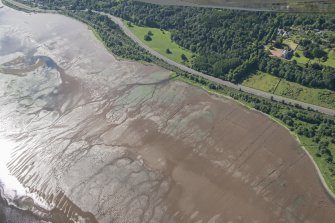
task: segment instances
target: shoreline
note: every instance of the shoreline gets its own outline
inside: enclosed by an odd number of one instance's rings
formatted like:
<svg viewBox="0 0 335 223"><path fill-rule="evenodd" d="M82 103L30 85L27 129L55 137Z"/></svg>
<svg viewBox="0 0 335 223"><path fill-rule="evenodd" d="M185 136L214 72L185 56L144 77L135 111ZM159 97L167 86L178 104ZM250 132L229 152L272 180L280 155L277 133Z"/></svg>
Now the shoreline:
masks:
<svg viewBox="0 0 335 223"><path fill-rule="evenodd" d="M199 72L188 67L171 60L163 55L152 49L144 43L126 27L123 23L121 18L114 16L110 14L93 10L92 12L109 17L114 23L118 25L124 33L126 35L133 41L152 55L157 58L163 61L167 64L192 75L200 77L212 82L216 83L234 90L239 90L254 96L259 97L265 99L270 99L280 103L284 101L287 104L295 105L299 105L302 109L307 110L311 109L316 112L321 113L335 118L335 109L328 108L317 105L311 104L301 101L284 97L267 92L245 86L220 79L209 75L204 73ZM83 22L76 18L65 14L61 11L49 10L41 10L38 8L33 8L16 2L12 0L0 0L8 3L11 5L16 3L15 7L18 7L17 11L23 6L22 10L30 10L30 12L39 13L45 13L58 14L66 16L81 22ZM106 46L105 45L105 49L109 52L111 52ZM91 25L84 23L88 26ZM112 54L117 58L119 57ZM93 32L94 36L96 34Z"/></svg>
<svg viewBox="0 0 335 223"><path fill-rule="evenodd" d="M8 202L3 198L1 194L0 195L0 222L6 222L25 223L47 223L31 212L30 211L22 210L18 208L8 204Z"/></svg>
<svg viewBox="0 0 335 223"><path fill-rule="evenodd" d="M320 181L323 188L335 204L335 196L333 192L329 187L325 180L321 171L313 157L306 148L303 144L300 139L295 132L290 131L284 124L280 121L269 115L255 109L251 108L247 105L245 104L240 101L233 99L230 96L229 98L242 105L248 108L248 109L255 110L267 116L272 120L278 124L282 126L287 130L288 130L291 135L294 136L297 141L301 146L301 147L308 156L309 158L312 162L314 166L319 177L318 177ZM210 94L213 94L225 97L229 97L228 96L208 90L203 86L199 86L188 82L184 80L184 82L188 83L189 84L200 88L204 90ZM60 13L48 11L41 11L39 12L46 13L55 13L59 14ZM100 44L102 42L96 37L96 42L97 40ZM109 52L111 51L109 50L104 46L105 49ZM94 34L94 33L91 29L90 31ZM76 20L80 22L82 22L77 19ZM69 18L76 19L72 17L71 17ZM38 11L34 11L32 12L36 12Z"/></svg>
<svg viewBox="0 0 335 223"><path fill-rule="evenodd" d="M201 89L212 95L214 95L218 97L222 97L230 99L244 107L250 110L256 111L266 116L274 122L283 127L292 135L299 144L304 152L309 158L309 159L312 163L317 174L322 187L326 193L335 205L335 195L326 182L326 181L319 167L313 157L306 148L303 144L299 137L296 133L292 131L284 124L279 120L272 116L256 109L251 107L246 104L231 97L222 93L217 92L213 90L208 89L206 88L208 87L197 84L190 80L185 78L186 77L179 77L178 80L186 83Z"/></svg>

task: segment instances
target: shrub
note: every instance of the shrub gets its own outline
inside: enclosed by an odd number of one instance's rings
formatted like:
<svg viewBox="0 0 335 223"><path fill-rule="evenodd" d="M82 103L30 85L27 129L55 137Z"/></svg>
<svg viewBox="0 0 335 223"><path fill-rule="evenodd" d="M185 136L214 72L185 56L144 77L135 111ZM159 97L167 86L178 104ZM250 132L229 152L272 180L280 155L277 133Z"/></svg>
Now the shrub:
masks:
<svg viewBox="0 0 335 223"><path fill-rule="evenodd" d="M152 41L152 39L150 35L145 35L144 38L145 41Z"/></svg>

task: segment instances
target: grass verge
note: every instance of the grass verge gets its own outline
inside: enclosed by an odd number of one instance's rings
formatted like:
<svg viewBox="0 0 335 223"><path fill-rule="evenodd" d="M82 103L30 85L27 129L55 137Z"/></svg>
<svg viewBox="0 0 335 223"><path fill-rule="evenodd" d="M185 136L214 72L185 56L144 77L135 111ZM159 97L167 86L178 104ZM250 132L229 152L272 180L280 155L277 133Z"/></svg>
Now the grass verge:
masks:
<svg viewBox="0 0 335 223"><path fill-rule="evenodd" d="M309 88L296 83L290 82L271 75L269 74L258 71L255 75L252 75L242 83L242 85L268 92L281 96L308 103L328 108L335 109L335 92L330 90L324 89Z"/></svg>
<svg viewBox="0 0 335 223"><path fill-rule="evenodd" d="M192 57L193 55L191 51L184 49L174 42L172 41L170 32L166 30L162 30L157 28L143 27L128 23L126 20L124 23L130 30L133 33L144 43L154 50L168 58L178 63L189 65L191 64ZM147 41L143 38L150 32L152 33L150 41ZM183 53L187 57L188 61L184 62L181 57Z"/></svg>

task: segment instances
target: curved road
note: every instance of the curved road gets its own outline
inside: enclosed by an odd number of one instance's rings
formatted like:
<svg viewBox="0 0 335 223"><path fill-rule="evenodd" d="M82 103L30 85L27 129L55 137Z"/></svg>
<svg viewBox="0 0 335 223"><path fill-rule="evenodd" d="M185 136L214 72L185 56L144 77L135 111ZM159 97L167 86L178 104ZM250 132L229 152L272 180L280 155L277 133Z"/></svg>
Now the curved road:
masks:
<svg viewBox="0 0 335 223"><path fill-rule="evenodd" d="M236 90L240 90L244 92L268 99L272 99L279 102L285 102L286 104L299 105L305 109L309 108L314 110L328 115L335 116L335 110L322 107L287 98L276 95L266 92L244 86L237 84L237 85L227 81L222 80L206 74L202 73L190 68L171 60L152 49L144 43L135 35L134 35L122 21L121 19L112 15L101 12L95 11L93 12L108 16L111 20L119 25L124 32L129 37L143 48L153 55L167 63L194 75L200 76L204 78L214 82Z"/></svg>
<svg viewBox="0 0 335 223"><path fill-rule="evenodd" d="M134 35L122 21L121 19L112 15L105 13L97 11L93 11L93 12L108 16L113 22L117 23L126 35L143 48L147 50L151 54L171 65L177 67L182 70L191 74L195 75L200 76L211 81L233 89L238 90L254 95L268 99L272 99L278 102L283 102L287 104L298 105L305 109L312 109L321 113L327 114L328 115L335 116L335 110L318 106L295 100L283 97L266 92L244 86L219 79L209 75L202 73L190 68L171 60L152 49L144 43L135 35ZM18 2L11 0L3 0L24 9L32 11L40 12L44 12L55 13L55 11L51 10L42 10L37 8L33 8Z"/></svg>

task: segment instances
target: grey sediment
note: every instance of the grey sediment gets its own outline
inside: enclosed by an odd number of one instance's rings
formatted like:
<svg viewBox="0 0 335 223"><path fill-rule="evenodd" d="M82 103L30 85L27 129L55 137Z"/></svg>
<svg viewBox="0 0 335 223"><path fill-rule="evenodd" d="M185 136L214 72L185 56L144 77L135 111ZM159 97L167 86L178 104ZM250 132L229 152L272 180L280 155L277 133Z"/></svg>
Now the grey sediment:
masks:
<svg viewBox="0 0 335 223"><path fill-rule="evenodd" d="M155 160L157 157L155 152L160 152L162 153L167 152L172 158L168 160L168 164L175 165L174 163L181 163L174 169L167 169L170 171L183 183L185 183L185 188L197 188L198 183L205 183L203 185L207 185L212 186L211 182L203 181L201 177L205 176L225 188L226 184L220 184L220 180L223 180L225 183L234 182L233 178L229 177L229 174L226 174L227 178L223 178L226 176L222 173L227 169L219 169L213 169L208 162L209 160L202 159L199 155L199 157L194 153L186 154L192 146L190 146L186 143L187 146L181 147L184 145L178 144L178 147L183 148L183 152L175 148L176 146L170 142L176 139L170 136L169 138L164 135L157 132L155 124L152 120L143 119L139 119L132 123L134 124L128 129L132 131L126 133L119 141L113 140L115 134L106 130L107 128L102 129L102 132L106 131L102 138L103 142L99 141L95 142L87 141L90 143L99 143L103 146L110 145L116 147L123 144L124 142L127 146L130 142L129 150L134 149L131 147L138 147L135 141L134 145L136 146L131 146L131 138L127 138L127 136L137 133L135 134L143 135L143 141L148 142L154 142L158 146L153 146L154 150L149 150L150 154L146 150L134 151L146 158L145 162L147 166L158 165L159 164ZM207 129L209 132L211 126L208 124L208 120L211 120L212 117L215 117L215 121L212 125L222 131L223 126L228 127L230 125L226 126L228 122L232 121L231 116L229 115L240 114L242 113L241 117L241 120L239 119L235 117L233 120L237 125L230 126L229 130L232 131L235 127L235 130L244 126L245 122L249 123L254 121L257 123L257 127L250 133L257 131L257 128L261 128L260 133L264 132L266 134L270 137L275 131L279 131L286 140L290 142L294 145L294 153L288 152L292 155L285 158L288 159L283 161L292 161L291 158L296 158L296 154L300 154L298 158L305 157L303 151L301 151L297 142L290 136L286 130L277 125L275 125L269 120L261 114L257 114L256 112L251 112L244 109L238 109L235 103L229 100L224 100L225 106L218 102L219 99L212 99L215 98L203 92L188 86L185 87L185 84L178 82L170 81L172 82L165 85L170 85L172 84L177 85L178 89L181 90L187 91L188 95L192 94L192 97L187 97L187 100L185 100L180 108L173 108L173 112L168 110L169 107L163 109L164 113L159 114L168 114L165 126L174 121L179 120L172 117L176 117L176 114L183 118L187 117L189 118L202 117L190 122L192 125L196 122L201 130L200 137L202 136L201 133L206 133ZM317 189L322 190L321 186L318 181L317 176L314 172L314 168L306 157L303 161L305 163L299 163L300 165L295 166L295 170L297 169L301 175L301 176L293 174L288 176L293 176L301 180L299 185L293 183L295 182L289 180L293 178L288 177L289 184L293 184L296 186L290 187L294 189L300 188L300 184L307 183L305 182L311 183L312 187ZM157 83L163 83L158 81L148 80L147 83L142 83L140 79L135 81L132 85L127 82L122 83L127 86L118 92L122 95L126 94L125 89L130 89L136 87L145 87L145 89L153 89L148 96L148 100L152 99L155 95L155 91L157 90L156 94L162 95L162 93L167 91L159 91L159 87L156 86ZM195 116L187 116L190 114L186 112L185 116L183 116L183 112L185 113L185 110L179 113L184 106L187 109L192 108L192 104L194 106L201 106L196 109ZM252 193L246 193L250 190L250 186L243 187L242 188L243 184L232 184L228 186L235 187L233 186L241 187L248 196ZM16 167L14 163L11 167L13 170L19 172L23 170L24 166ZM328 199L327 195L322 191L322 193L315 193L323 197L322 198L329 204ZM69 203L69 199L65 199L65 201L60 201L61 205L68 204L73 207L74 205L73 203ZM210 110L204 109L202 111L201 103L209 103L208 109ZM248 135L251 139L250 144L254 144L253 143L259 135L252 135L252 137ZM218 147L206 146L204 149L211 148L211 151L215 151ZM256 168L258 163L251 162L250 168ZM310 197L308 193L304 194L308 200L308 204L313 204L310 201ZM149 103L151 110L156 110L154 109L158 107L154 107L155 103ZM256 203L259 202L264 202L258 197L255 202L254 206L257 207ZM192 177L197 171L201 172L201 176L197 175L193 179ZM217 204L210 206L209 203L206 203L206 205L217 209ZM74 187L70 192L67 192L67 195L72 195L73 190L78 187ZM220 139L225 137L226 132L222 132L222 136L218 136ZM173 197L179 201L182 200L182 195L177 197ZM136 160L136 156L132 157L128 156L128 159ZM329 212L323 212L326 216L325 218L330 216ZM309 180L302 179L302 177L306 178L306 176L311 176ZM215 189L217 188L209 187L208 194L211 194L211 188ZM243 203L247 203L244 196L239 196L243 198ZM92 122L91 129L97 124L94 122ZM238 194L244 193L237 189L234 191L239 193ZM310 175L303 171L306 167ZM53 200L60 200L63 198L56 198L50 199ZM334 210L333 206L329 205L330 210ZM237 200L235 198L236 204L242 204ZM222 113L227 114L227 116L221 117ZM250 121L250 117L254 117L256 119ZM232 138L236 137L236 135L228 135ZM220 157L219 161L225 159L225 157ZM237 163L238 166L241 167L243 163ZM270 146L276 147L275 144L271 143ZM102 168L98 173L104 173ZM107 172L109 177L113 175L109 172ZM69 90L73 90L69 88L74 85L68 85ZM130 115L137 112L129 112L129 116ZM253 151L246 150L246 154ZM95 157L94 153L89 156L91 157ZM307 189L303 187L303 191L306 192ZM121 124L117 123L116 125L122 125L123 121L122 120ZM50 150L50 148L45 147L45 150ZM261 153L263 157L267 153ZM272 156L268 156L269 159L272 160ZM292 195L289 192L284 195ZM249 206L251 211L252 208L253 210L253 206ZM202 97L196 97L196 95L200 95ZM145 108L145 103L141 103ZM143 131L147 128L148 132ZM82 195L86 196L85 191ZM171 128L171 131L175 129L176 128ZM199 139L199 137L196 137L195 140ZM153 84L152 88L148 88ZM117 114L121 114L122 110ZM196 113L200 111L204 113ZM249 158L247 154L245 158ZM181 168L187 166L189 168ZM233 172L235 168L231 168ZM225 191L229 194L229 190ZM175 191L177 195L178 195L178 191ZM234 203L230 204L234 207ZM188 208L187 204L184 208ZM72 96L74 95L69 94L68 96ZM168 106L169 106L173 103L169 103ZM110 117L114 120L115 117ZM287 148L285 145L283 149ZM273 159L277 162L279 160ZM278 166L271 166L275 168ZM247 210L242 208L241 208L241 210ZM213 216L211 212L208 213ZM229 145L228 148L226 152L229 150ZM78 203L79 206L83 205ZM100 46L99 49L103 49ZM109 55L106 52L105 55ZM155 98L157 100L161 98ZM228 110L232 108L232 111ZM106 113L102 113L103 116ZM213 116L214 113L217 116ZM78 137L80 138L80 132ZM211 135L207 136L211 138ZM104 166L108 168L108 165ZM26 178L27 179L23 181L30 180ZM270 178L265 180L271 180ZM271 192L277 192L276 190ZM317 190L311 190L314 192ZM75 199L74 202L78 202ZM86 210L90 210L88 207ZM249 211L245 211L244 214ZM306 215L306 212L302 213ZM245 120L246 122L240 121ZM284 156L282 153L279 154ZM105 110L112 109L109 108ZM97 151L96 149L92 151ZM96 41L96 38L93 39ZM102 150L103 148L98 149ZM108 94L111 96L112 94ZM141 104L140 110L142 106ZM278 133L276 136L278 137ZM233 147L237 149L239 148ZM63 157L65 158L69 156ZM245 159L241 159L242 161ZM114 164L111 166L115 166ZM190 170L189 172L186 170ZM212 176L216 176L215 178ZM67 97L72 98L74 97ZM161 109L160 107L157 108ZM192 158L194 159L187 159ZM204 168L209 167L211 168ZM171 114L168 113L171 112ZM159 116L162 117L162 115ZM248 147L245 148L248 149ZM278 150L275 151L278 152Z"/></svg>

